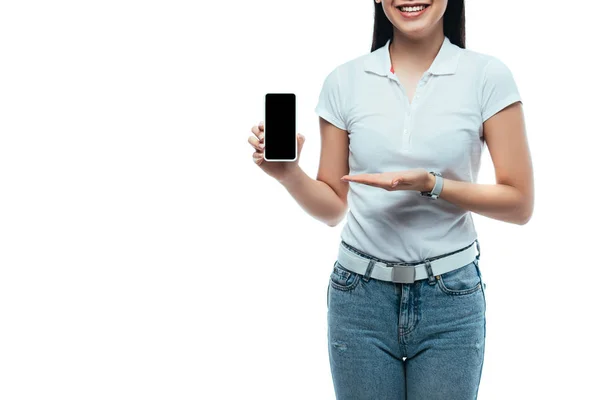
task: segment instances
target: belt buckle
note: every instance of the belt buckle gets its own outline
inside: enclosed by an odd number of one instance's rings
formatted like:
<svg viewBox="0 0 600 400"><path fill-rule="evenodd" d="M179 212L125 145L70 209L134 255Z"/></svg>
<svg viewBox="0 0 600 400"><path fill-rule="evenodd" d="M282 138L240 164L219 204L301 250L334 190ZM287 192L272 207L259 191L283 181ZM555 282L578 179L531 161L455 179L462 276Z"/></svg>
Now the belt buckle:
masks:
<svg viewBox="0 0 600 400"><path fill-rule="evenodd" d="M392 274L392 281L399 283L414 283L416 274L416 268L413 266L392 266L393 269Z"/></svg>

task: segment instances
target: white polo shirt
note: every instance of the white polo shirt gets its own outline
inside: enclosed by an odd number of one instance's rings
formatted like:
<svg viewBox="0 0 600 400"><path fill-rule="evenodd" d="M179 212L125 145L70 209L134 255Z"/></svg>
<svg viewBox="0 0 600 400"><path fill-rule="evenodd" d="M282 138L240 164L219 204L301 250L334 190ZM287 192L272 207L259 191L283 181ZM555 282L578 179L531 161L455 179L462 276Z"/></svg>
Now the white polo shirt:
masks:
<svg viewBox="0 0 600 400"><path fill-rule="evenodd" d="M483 149L483 122L507 106L521 99L511 72L505 64L495 57L456 46L445 36L443 44L432 64L419 82L411 105L397 76L392 72L389 51L390 39L383 47L338 66L325 78L315 111L320 116L349 134L349 175L421 168L440 172L444 178L476 183ZM441 198L433 199L421 196L419 192L406 190L389 191L359 183L349 182L348 204L349 210L341 235L342 240L360 250L383 260L412 262L454 251L471 244L477 237L471 213Z"/></svg>

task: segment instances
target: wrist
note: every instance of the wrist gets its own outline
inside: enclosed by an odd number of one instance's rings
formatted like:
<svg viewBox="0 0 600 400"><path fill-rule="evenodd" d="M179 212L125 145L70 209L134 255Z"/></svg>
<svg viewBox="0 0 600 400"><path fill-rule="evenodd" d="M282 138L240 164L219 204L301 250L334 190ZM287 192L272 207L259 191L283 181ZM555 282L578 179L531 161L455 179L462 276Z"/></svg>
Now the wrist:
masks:
<svg viewBox="0 0 600 400"><path fill-rule="evenodd" d="M278 178L279 184L280 182L283 186L287 186L291 185L300 178L303 172L301 168L297 165L296 166L289 170L285 172L281 178Z"/></svg>
<svg viewBox="0 0 600 400"><path fill-rule="evenodd" d="M435 186L436 178L434 175L428 172L427 174L428 178L424 192L431 192Z"/></svg>

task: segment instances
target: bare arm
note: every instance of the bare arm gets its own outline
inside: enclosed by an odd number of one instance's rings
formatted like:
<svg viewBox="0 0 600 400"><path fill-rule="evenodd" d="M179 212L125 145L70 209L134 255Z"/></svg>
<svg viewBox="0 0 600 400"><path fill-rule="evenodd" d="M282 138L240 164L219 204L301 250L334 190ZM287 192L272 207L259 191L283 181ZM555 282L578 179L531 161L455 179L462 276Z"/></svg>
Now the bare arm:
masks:
<svg viewBox="0 0 600 400"><path fill-rule="evenodd" d="M484 138L486 142L495 168L496 184L481 184L445 179L440 197L463 208L491 218L521 225L526 224L532 216L534 206L533 169L527 141L522 106L521 102L515 102L484 122Z"/></svg>
<svg viewBox="0 0 600 400"><path fill-rule="evenodd" d="M299 166L279 181L283 185L305 211L315 218L332 227L337 225L345 216L347 209L347 203L348 183L340 180L341 177L349 173L348 158L348 132L338 128L319 116L321 140L321 148L319 168L316 179L310 178Z"/></svg>

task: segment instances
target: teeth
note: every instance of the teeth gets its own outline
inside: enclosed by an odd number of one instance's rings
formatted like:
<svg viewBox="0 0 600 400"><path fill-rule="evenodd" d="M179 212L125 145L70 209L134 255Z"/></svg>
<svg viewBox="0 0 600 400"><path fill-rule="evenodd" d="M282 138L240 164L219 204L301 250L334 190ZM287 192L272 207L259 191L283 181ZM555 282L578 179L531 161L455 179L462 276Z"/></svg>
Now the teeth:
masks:
<svg viewBox="0 0 600 400"><path fill-rule="evenodd" d="M420 11L426 8L426 6L413 6L409 7L400 7L400 10L404 12L415 12Z"/></svg>

